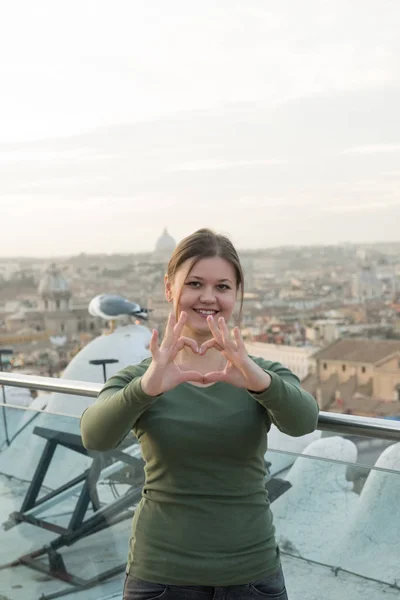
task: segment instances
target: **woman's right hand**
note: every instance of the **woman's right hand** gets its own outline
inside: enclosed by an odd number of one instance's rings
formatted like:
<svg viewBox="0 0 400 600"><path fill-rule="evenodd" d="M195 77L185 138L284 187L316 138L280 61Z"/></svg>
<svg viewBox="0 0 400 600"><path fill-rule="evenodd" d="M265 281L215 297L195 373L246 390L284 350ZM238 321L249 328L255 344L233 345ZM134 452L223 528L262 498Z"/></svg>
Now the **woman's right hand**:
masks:
<svg viewBox="0 0 400 600"><path fill-rule="evenodd" d="M194 353L198 353L199 349L195 340L181 335L183 329L187 319L187 313L181 312L178 323L172 312L169 316L168 322L164 338L160 346L158 344L158 334L157 330L153 330L149 348L152 355L152 361L146 372L141 379L141 386L144 393L151 396L157 396L171 389L184 382L192 381L202 383L203 381L203 375L196 371L187 371L181 370L175 362L176 355L186 346L190 347Z"/></svg>

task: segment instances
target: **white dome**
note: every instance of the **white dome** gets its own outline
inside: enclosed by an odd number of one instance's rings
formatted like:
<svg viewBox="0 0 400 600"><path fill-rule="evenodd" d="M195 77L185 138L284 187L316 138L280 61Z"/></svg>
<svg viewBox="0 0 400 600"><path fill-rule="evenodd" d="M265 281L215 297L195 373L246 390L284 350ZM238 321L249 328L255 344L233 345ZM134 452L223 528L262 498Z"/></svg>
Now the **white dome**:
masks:
<svg viewBox="0 0 400 600"><path fill-rule="evenodd" d="M58 269L54 263L45 272L39 284L38 292L42 299L66 298L70 298L71 293L69 284Z"/></svg>
<svg viewBox="0 0 400 600"><path fill-rule="evenodd" d="M32 407L45 408L46 412L40 414L14 409L12 413L21 412L23 416L15 423L9 423L12 433L24 427L20 434L11 445L0 452L0 472L26 481L30 481L44 446L44 440L31 432L37 425L60 431L79 433L79 417L87 407L95 402L95 398L56 393L41 395L32 403ZM89 360L111 358L118 359L118 362L106 366L107 378L129 365L137 364L150 355L148 348L152 332L146 327L139 325L129 325L118 329L110 335L103 335L93 340L74 357L62 374L62 378L88 382L103 383L103 374L102 367L89 364ZM50 488L54 488L77 476L90 466L92 459L87 456L81 455L59 446L46 476L46 483ZM3 424L0 420L0 441L4 437ZM52 414L48 411L70 415L75 417L62 416L58 414ZM13 409L7 408L8 413Z"/></svg>
<svg viewBox="0 0 400 600"><path fill-rule="evenodd" d="M174 239L168 232L166 228L165 228L163 233L158 239L156 243L155 253L160 254L172 254L176 246L176 243Z"/></svg>
<svg viewBox="0 0 400 600"><path fill-rule="evenodd" d="M133 324L118 328L111 334L99 336L86 345L71 361L61 375L62 379L67 379L97 383L103 383L103 373L102 366L93 365L88 362L97 359L117 359L119 362L106 365L107 378L129 365L137 364L149 356L150 352L148 348L151 337L151 332L146 326ZM56 393L52 393L46 409L52 412L60 412L75 415L81 415L84 409L95 402L94 398Z"/></svg>

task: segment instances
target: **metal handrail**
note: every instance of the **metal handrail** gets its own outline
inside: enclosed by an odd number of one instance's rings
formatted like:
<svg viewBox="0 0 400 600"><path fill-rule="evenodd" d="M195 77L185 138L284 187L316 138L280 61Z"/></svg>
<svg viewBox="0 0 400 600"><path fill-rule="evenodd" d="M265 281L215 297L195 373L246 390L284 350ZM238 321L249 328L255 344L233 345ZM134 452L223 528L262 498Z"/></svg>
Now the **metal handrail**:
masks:
<svg viewBox="0 0 400 600"><path fill-rule="evenodd" d="M96 398L100 391L103 384L64 379L22 374L0 372L0 384L10 385L11 386L52 392L56 392L74 395Z"/></svg>
<svg viewBox="0 0 400 600"><path fill-rule="evenodd" d="M319 415L318 429L345 435L352 435L391 440L400 442L400 422L393 421L377 418L326 412L321 411ZM104 384L63 379L13 373L0 372L0 384L12 386L51 392L56 392L80 396L96 398Z"/></svg>

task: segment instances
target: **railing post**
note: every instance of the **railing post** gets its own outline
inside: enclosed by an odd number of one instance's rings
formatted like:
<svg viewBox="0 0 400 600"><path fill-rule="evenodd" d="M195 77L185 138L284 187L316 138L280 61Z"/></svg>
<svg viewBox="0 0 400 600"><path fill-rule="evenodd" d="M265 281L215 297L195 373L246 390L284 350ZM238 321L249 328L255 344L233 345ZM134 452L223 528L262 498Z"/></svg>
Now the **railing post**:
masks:
<svg viewBox="0 0 400 600"><path fill-rule="evenodd" d="M7 404L6 398L5 389L4 385L2 385L2 391L3 403L2 410L6 442L8 447L10 445L10 441L8 433L8 427L6 409L5 405ZM2 358L3 354L8 355L13 354L13 349L6 349L2 348L4 349L0 349L0 371L3 371L3 365Z"/></svg>
<svg viewBox="0 0 400 600"><path fill-rule="evenodd" d="M8 447L10 445L10 441L8 431L7 417L6 410L6 402L5 387L6 386L2 385L2 391L3 403L2 410L4 426L5 438Z"/></svg>

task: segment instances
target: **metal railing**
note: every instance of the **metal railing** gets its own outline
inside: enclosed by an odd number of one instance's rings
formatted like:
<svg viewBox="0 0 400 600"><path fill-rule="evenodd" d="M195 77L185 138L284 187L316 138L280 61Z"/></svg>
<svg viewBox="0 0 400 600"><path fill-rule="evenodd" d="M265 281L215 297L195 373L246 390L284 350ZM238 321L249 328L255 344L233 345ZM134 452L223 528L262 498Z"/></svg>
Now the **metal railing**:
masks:
<svg viewBox="0 0 400 600"><path fill-rule="evenodd" d="M353 435L392 440L400 443L400 422L376 418L325 412L320 411L317 429L338 433L342 435ZM103 385L102 384L21 374L0 372L0 384L37 390L70 394L80 396L96 398ZM0 402L0 407L5 405Z"/></svg>

